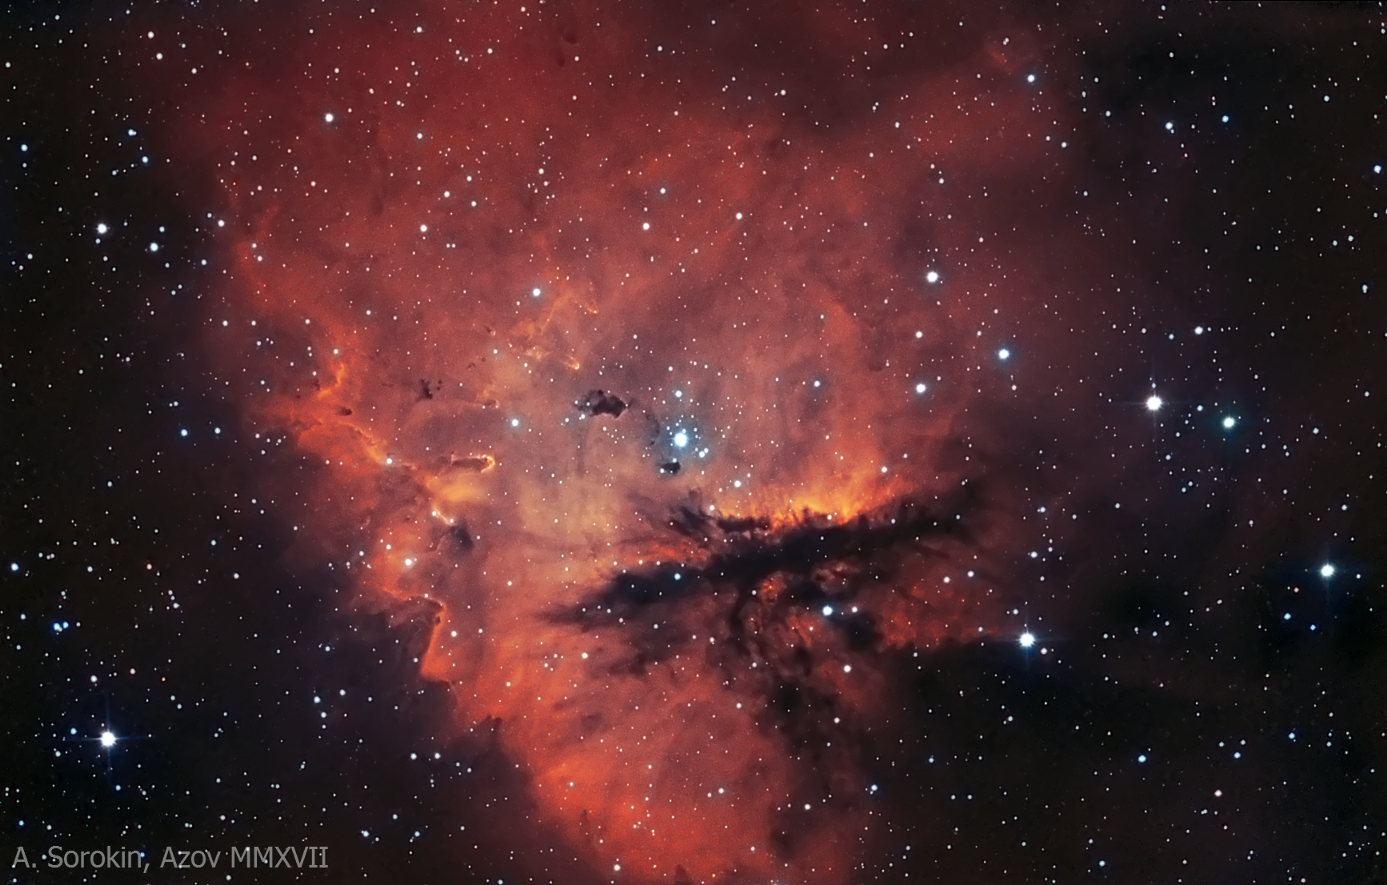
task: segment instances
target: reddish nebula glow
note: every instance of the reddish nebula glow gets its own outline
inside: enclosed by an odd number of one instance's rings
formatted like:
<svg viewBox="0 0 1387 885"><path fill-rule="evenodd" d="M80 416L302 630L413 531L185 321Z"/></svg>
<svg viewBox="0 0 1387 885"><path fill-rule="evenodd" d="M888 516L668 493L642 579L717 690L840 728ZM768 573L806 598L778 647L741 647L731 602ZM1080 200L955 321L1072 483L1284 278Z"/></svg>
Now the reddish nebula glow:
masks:
<svg viewBox="0 0 1387 885"><path fill-rule="evenodd" d="M1002 23L944 50L923 35L947 27L947 14L885 29L855 22L844 9L643 11L474 8L462 15L443 3L317 27L310 15L282 14L280 36L209 73L213 83L175 135L179 152L217 185L212 202L227 271L210 298L202 341L230 394L245 403L249 433L301 456L317 490L294 557L330 571L359 607L435 621L420 669L450 686L457 734L489 728L527 776L535 806L589 864L631 880L844 882L877 823L862 733L890 724L884 660L1016 628L994 556L1016 534L1003 509L979 507L968 428L973 411L1009 396L1007 374L992 371L1009 326L988 323L998 307L1028 297L1028 282L990 241L989 215L960 206L968 176L1017 181L1057 162L1040 130L1061 113L1018 74L1032 58ZM772 42L773 65L746 64L759 33Z"/></svg>

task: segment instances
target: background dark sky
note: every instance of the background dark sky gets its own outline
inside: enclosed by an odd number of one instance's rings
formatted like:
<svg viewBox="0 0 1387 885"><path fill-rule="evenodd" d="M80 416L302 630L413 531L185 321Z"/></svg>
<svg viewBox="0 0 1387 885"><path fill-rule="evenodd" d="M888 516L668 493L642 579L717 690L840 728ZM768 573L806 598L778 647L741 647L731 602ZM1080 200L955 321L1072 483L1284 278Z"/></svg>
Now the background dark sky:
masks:
<svg viewBox="0 0 1387 885"><path fill-rule="evenodd" d="M1382 300L1387 11L1375 4L449 3L17 3L0 14L0 438L6 458L0 495L0 864L7 881L636 882L1387 882L1387 631L1383 585L1387 530L1387 311ZM47 850L110 847L147 851L150 872L47 869ZM227 870L232 848L325 846L324 869ZM223 852L216 872L159 868L166 847Z"/></svg>

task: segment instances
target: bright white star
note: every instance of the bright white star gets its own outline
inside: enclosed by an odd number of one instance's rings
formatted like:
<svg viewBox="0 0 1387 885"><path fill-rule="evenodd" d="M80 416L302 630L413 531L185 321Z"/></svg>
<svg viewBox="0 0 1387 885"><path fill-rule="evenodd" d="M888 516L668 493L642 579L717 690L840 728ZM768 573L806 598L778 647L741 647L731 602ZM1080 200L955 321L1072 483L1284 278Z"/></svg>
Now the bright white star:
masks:
<svg viewBox="0 0 1387 885"><path fill-rule="evenodd" d="M1146 406L1149 410L1154 412L1160 409L1163 404L1162 398L1156 395L1151 395L1146 401Z"/></svg>
<svg viewBox="0 0 1387 885"><path fill-rule="evenodd" d="M1035 638L1033 634L1029 632L1025 632L1020 637L1019 641L1023 648L1028 648L1034 645L1035 641Z"/></svg>
<svg viewBox="0 0 1387 885"><path fill-rule="evenodd" d="M99 739L102 746L106 748L112 747L116 742L116 737L110 730L102 732Z"/></svg>

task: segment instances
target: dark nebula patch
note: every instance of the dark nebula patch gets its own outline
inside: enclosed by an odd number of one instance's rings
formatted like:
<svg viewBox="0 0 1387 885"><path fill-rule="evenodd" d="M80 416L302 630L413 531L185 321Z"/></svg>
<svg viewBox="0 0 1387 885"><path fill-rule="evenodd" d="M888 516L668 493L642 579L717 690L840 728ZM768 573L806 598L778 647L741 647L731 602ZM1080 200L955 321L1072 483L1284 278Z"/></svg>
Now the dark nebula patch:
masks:
<svg viewBox="0 0 1387 885"><path fill-rule="evenodd" d="M465 523L459 523L448 528L446 535L451 546L460 553L469 553L475 548L475 541Z"/></svg>
<svg viewBox="0 0 1387 885"><path fill-rule="evenodd" d="M610 415L614 417L620 417L627 408L627 403L615 395L599 390L592 390L586 394L579 404L579 409L592 416L603 415Z"/></svg>

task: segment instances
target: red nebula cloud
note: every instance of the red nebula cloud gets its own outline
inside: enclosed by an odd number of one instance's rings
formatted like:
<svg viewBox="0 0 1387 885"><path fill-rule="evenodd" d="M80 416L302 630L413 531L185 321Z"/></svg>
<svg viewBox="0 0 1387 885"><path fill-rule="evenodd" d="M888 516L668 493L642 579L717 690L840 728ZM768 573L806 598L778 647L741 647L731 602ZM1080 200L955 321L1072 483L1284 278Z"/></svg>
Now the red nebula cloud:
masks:
<svg viewBox="0 0 1387 885"><path fill-rule="evenodd" d="M968 501L977 464L964 441L971 409L1006 396L1004 374L992 373L998 336L977 334L1007 300L1028 297L966 205L970 177L1017 181L1056 161L1041 132L1060 113L1015 74L1027 56L1003 29L930 38L957 24L921 18L898 29L854 21L845 10L667 13L515 6L505 10L423 4L411 14L367 15L350 24L285 14L274 47L250 48L208 74L214 83L171 138L217 185L213 205L227 271L209 303L203 343L260 439L301 452L318 488L296 557L331 569L359 606L436 619L421 672L451 685L457 732L496 727L503 749L527 772L536 806L589 863L629 880L844 882L877 823L859 734L893 714L880 660L1013 628L985 552L1003 546L1016 526Z"/></svg>

